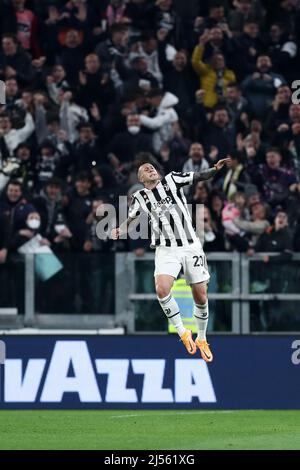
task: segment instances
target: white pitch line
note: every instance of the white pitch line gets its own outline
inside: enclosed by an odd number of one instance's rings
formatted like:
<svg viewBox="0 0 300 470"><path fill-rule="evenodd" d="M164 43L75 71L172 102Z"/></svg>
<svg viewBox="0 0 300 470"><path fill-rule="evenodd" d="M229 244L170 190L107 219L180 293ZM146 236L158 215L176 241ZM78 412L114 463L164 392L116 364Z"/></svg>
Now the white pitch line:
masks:
<svg viewBox="0 0 300 470"><path fill-rule="evenodd" d="M150 417L152 418L157 416L158 417L165 417L166 415L171 416L198 414L218 414L222 413L223 414L227 414L236 413L244 410L198 410L192 410L189 412L169 412L167 409L165 414L160 413L153 416L153 414L152 413L146 414L136 414L118 415L110 416L110 419L120 419L142 417ZM244 411L258 411L256 410L246 410ZM148 410L151 411L156 411L154 410Z"/></svg>

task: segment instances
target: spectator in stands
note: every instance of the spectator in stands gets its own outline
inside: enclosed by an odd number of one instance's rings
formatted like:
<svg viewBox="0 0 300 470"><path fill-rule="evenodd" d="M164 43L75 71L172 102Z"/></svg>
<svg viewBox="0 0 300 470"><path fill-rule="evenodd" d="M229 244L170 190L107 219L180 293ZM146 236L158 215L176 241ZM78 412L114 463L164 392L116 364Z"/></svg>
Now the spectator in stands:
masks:
<svg viewBox="0 0 300 470"><path fill-rule="evenodd" d="M228 154L231 155L234 149L235 145L235 129L231 125L229 114L227 108L222 106L217 106L214 111L211 122L207 126L206 134L203 137L204 148L208 154L214 146L217 150L218 158L225 158Z"/></svg>
<svg viewBox="0 0 300 470"><path fill-rule="evenodd" d="M122 187L118 190L111 168L107 165L101 165L100 167L96 167L92 169L92 180L93 178L92 192L93 196L98 200L106 199L112 201L119 195L119 191L122 191Z"/></svg>
<svg viewBox="0 0 300 470"><path fill-rule="evenodd" d="M264 200L274 208L279 205L286 205L288 202L288 198L291 193L298 191L298 187L296 178L293 172L281 166L282 158L280 150L276 148L269 148L266 153L266 163L255 165L249 157L248 170L253 182L257 187L259 191L263 194Z"/></svg>
<svg viewBox="0 0 300 470"><path fill-rule="evenodd" d="M49 141L44 141L40 146L39 150L39 154L37 158L36 175L36 186L37 192L50 180L55 176L59 176L60 155L55 146Z"/></svg>
<svg viewBox="0 0 300 470"><path fill-rule="evenodd" d="M160 89L154 89L149 92L148 96L148 100L151 106L156 110L156 114L153 118L145 115L140 115L140 121L143 126L153 131L153 147L156 153L158 154L163 143L171 139L174 134L173 130L173 126L178 120L178 116L174 108L178 103L178 98L174 95L168 92L166 93Z"/></svg>
<svg viewBox="0 0 300 470"><path fill-rule="evenodd" d="M203 59L204 62L208 62L215 53L219 53L223 55L225 59L226 63L231 61L232 47L232 34L229 29L228 25L226 21L217 26L213 27L210 29L204 31L204 36L207 31L208 39L204 46Z"/></svg>
<svg viewBox="0 0 300 470"><path fill-rule="evenodd" d="M0 136L3 136L4 145L9 156L12 156L14 151L20 143L24 142L31 136L34 131L35 127L32 117L30 113L26 113L25 120L25 124L22 128L18 129L13 128L12 123L10 117L5 112L0 115Z"/></svg>
<svg viewBox="0 0 300 470"><path fill-rule="evenodd" d="M80 106L75 102L73 93L69 90L62 90L59 96L60 104L59 116L60 118L60 128L66 132L69 140L72 144L78 137L78 128L81 123L87 123L89 119L88 112L84 107Z"/></svg>
<svg viewBox="0 0 300 470"><path fill-rule="evenodd" d="M12 0L12 3L14 11L14 16L13 20L15 24L15 31L10 32L16 32L16 36L23 49L30 53L35 58L40 57L41 53L40 41L38 31L38 21L37 17L31 9L25 8L26 0Z"/></svg>
<svg viewBox="0 0 300 470"><path fill-rule="evenodd" d="M271 27L266 39L266 43L268 54L270 57L274 66L274 70L279 74L281 70L285 70L285 77L292 80L295 75L292 70L294 63L294 58L296 57L298 48L296 42L293 40L291 38L290 32L285 31L283 23L274 23Z"/></svg>
<svg viewBox="0 0 300 470"><path fill-rule="evenodd" d="M231 156L232 162L231 167L228 169L224 179L223 186L223 191L226 195L228 199L231 199L234 194L238 191L245 191L247 186L247 185L251 184L251 180L246 170L244 163L243 158L240 154L236 153Z"/></svg>
<svg viewBox="0 0 300 470"><path fill-rule="evenodd" d="M142 35L141 40L141 45L138 52L140 54L144 57L147 62L147 69L156 80L159 86L161 86L164 78L161 68L161 65L159 61L158 42L159 37L157 32L157 38L154 32L145 31ZM165 49L168 47L164 44Z"/></svg>
<svg viewBox="0 0 300 470"><path fill-rule="evenodd" d="M203 103L204 99L205 91L199 88L195 93L195 97L193 105L187 110L186 120L189 126L189 136L192 140L196 141L203 140L203 135L206 131L208 121L208 117Z"/></svg>
<svg viewBox="0 0 300 470"><path fill-rule="evenodd" d="M132 0L129 2L127 2L125 11L124 16L129 20L134 31L146 31L151 30L151 23L149 23L149 13L152 21L152 16L153 4L148 2L145 0Z"/></svg>
<svg viewBox="0 0 300 470"><path fill-rule="evenodd" d="M265 255L263 259L265 263L279 263L285 261L290 260L292 256L293 244L291 233L289 228L288 219L287 213L283 210L279 210L276 215L274 225L270 230L263 233L259 238L255 247L255 252L274 253L279 253L273 256ZM249 253L251 256L252 252Z"/></svg>
<svg viewBox="0 0 300 470"><path fill-rule="evenodd" d="M85 70L81 70L79 73L79 90L78 95L79 103L86 109L90 109L93 103L96 103L101 112L105 113L109 104L114 100L114 91L113 84L108 74L103 71L102 66L97 54L93 53L86 56L85 59Z"/></svg>
<svg viewBox="0 0 300 470"><path fill-rule="evenodd" d="M104 71L109 71L113 64L118 72L122 76L127 71L127 67L125 63L126 58L128 53L128 47L129 33L128 28L126 25L115 23L110 28L110 37L104 41L100 42L97 46L95 51L99 57L103 65Z"/></svg>
<svg viewBox="0 0 300 470"><path fill-rule="evenodd" d="M190 188L190 192L191 196L189 197L188 198L188 203L192 205L194 209L198 204L203 204L208 205L209 199L209 190L206 182L198 182L195 187Z"/></svg>
<svg viewBox="0 0 300 470"><path fill-rule="evenodd" d="M210 212L209 207L203 206L198 208L197 213L197 217L203 217L204 227L204 234L203 247L206 252L221 252L225 251L225 247L223 233L220 233L217 226L213 220Z"/></svg>
<svg viewBox="0 0 300 470"><path fill-rule="evenodd" d="M87 122L79 124L78 128L79 138L75 141L73 149L71 154L66 160L69 164L75 174L83 171L86 172L90 172L96 165L100 163L103 158L103 154L100 145L99 139L95 132L93 124Z"/></svg>
<svg viewBox="0 0 300 470"><path fill-rule="evenodd" d="M19 97L19 89L17 81L15 78L11 78L5 81L6 88L6 109L9 113L10 108L11 108L16 105L16 101Z"/></svg>
<svg viewBox="0 0 300 470"><path fill-rule="evenodd" d="M12 78L16 78L21 85L25 86L29 85L33 78L33 69L31 63L30 58L26 52L22 50L18 44L18 40L14 35L10 34L2 35L2 51L0 54L0 78L6 80Z"/></svg>
<svg viewBox="0 0 300 470"><path fill-rule="evenodd" d="M61 181L57 178L50 178L44 185L38 197L34 198L33 203L39 213L41 217L41 226L43 231L50 240L55 225L58 218L63 212L62 203L62 186Z"/></svg>
<svg viewBox="0 0 300 470"><path fill-rule="evenodd" d="M179 19L176 14L174 7L173 0L157 0L155 6L153 10L153 18L151 18L152 21L151 28L156 30L163 29L167 30L169 33L169 37L171 42L176 43L180 38L180 26Z"/></svg>
<svg viewBox="0 0 300 470"><path fill-rule="evenodd" d="M283 76L272 71L272 62L270 57L266 55L260 55L257 60L256 67L256 71L245 79L242 85L245 95L249 101L252 110L256 117L263 119L266 115L267 111L272 102L278 88L280 86L286 83Z"/></svg>
<svg viewBox="0 0 300 470"><path fill-rule="evenodd" d="M229 12L228 19L229 26L232 31L240 33L243 31L244 27L248 20L255 21L255 24L261 22L263 18L262 5L261 7L260 2L254 2L251 0L233 0L234 11Z"/></svg>
<svg viewBox="0 0 300 470"><path fill-rule="evenodd" d="M265 127L270 137L270 138L274 137L275 132L279 129L281 125L287 122L289 118L289 110L291 102L291 97L292 93L290 87L284 84L278 87L276 95L268 114L266 123Z"/></svg>
<svg viewBox="0 0 300 470"><path fill-rule="evenodd" d="M210 32L205 32L199 39L199 43L194 50L192 59L192 63L195 71L200 77L200 86L205 91L204 100L204 105L209 108L213 108L216 104L225 99L227 87L229 83L233 83L236 79L233 71L226 68L224 56L218 52L214 53L211 58L209 64L203 62L204 47L210 36Z"/></svg>
<svg viewBox="0 0 300 470"><path fill-rule="evenodd" d="M23 194L22 186L20 182L16 180L11 180L7 186L6 190L1 194L0 205L0 215L8 217L10 221L10 227L12 231L18 230L22 226L23 226L29 213L35 210L32 204L29 203Z"/></svg>
<svg viewBox="0 0 300 470"><path fill-rule="evenodd" d="M148 63L144 55L134 54L130 61L131 71L127 79L123 83L123 94L125 95L131 93L140 88L146 92L150 90L158 87L158 81L148 68Z"/></svg>
<svg viewBox="0 0 300 470"><path fill-rule="evenodd" d="M239 85L235 83L230 83L227 88L226 95L226 105L233 123L242 117L240 116L244 113L248 113L248 102L246 98L242 96L242 91Z"/></svg>
<svg viewBox="0 0 300 470"><path fill-rule="evenodd" d="M209 168L209 163L205 157L204 150L202 144L196 142L191 144L189 151L189 157L187 161L185 163L182 169L183 172L196 172L203 171Z"/></svg>
<svg viewBox="0 0 300 470"><path fill-rule="evenodd" d="M85 52L84 48L82 44L79 32L74 29L67 31L64 45L58 55L57 59L57 63L63 67L66 73L66 78L68 82L72 87L78 84L78 78L79 71L83 69L84 60Z"/></svg>
<svg viewBox="0 0 300 470"><path fill-rule="evenodd" d="M51 98L54 103L59 104L59 97L60 91L64 88L69 88L69 84L66 79L66 72L63 66L61 65L55 65L52 69L52 70L51 74L47 76L46 80L48 93L50 98Z"/></svg>
<svg viewBox="0 0 300 470"><path fill-rule="evenodd" d="M246 198L245 194L240 192L236 192L232 197L231 201L226 204L225 205L222 211L222 221L225 232L228 240L233 248L241 252L246 252L249 247L249 242L244 231L239 228L233 221L237 218L248 218L248 213L246 205Z"/></svg>
<svg viewBox="0 0 300 470"><path fill-rule="evenodd" d="M91 182L89 175L83 172L76 175L74 187L68 192L64 198L63 203L65 206L66 222L70 230L73 235L74 249L82 251L85 240L86 232L86 220L90 213L92 205Z"/></svg>
<svg viewBox="0 0 300 470"><path fill-rule="evenodd" d="M203 27L210 29L214 27L221 26L225 21L226 23L225 12L224 4L225 3L220 0L214 0L209 4L207 17L205 19L203 25Z"/></svg>
<svg viewBox="0 0 300 470"><path fill-rule="evenodd" d="M91 211L86 221L86 236L84 245L83 250L88 253L95 252L108 253L112 251L113 247L113 244L110 238L110 227L112 227L115 222L115 220L108 219L107 216L106 199L97 199L93 201ZM101 238L97 234L97 226L100 233L101 230ZM100 221L105 221L105 225L99 225Z"/></svg>
<svg viewBox="0 0 300 470"><path fill-rule="evenodd" d="M121 165L125 163L133 163L135 155L143 151L153 152L151 135L150 135L142 130L140 116L133 114L128 115L126 120L127 128L125 132L116 134L108 148L108 152L110 155L110 162L114 165ZM112 160L112 153L116 158Z"/></svg>
<svg viewBox="0 0 300 470"><path fill-rule="evenodd" d="M218 232L219 233L224 237L224 228L222 222L222 213L225 203L226 200L224 194L215 190L213 190L210 194L209 196L208 207L210 210L210 212L212 220L217 228Z"/></svg>
<svg viewBox="0 0 300 470"><path fill-rule="evenodd" d="M247 237L249 240L249 247L253 247L256 246L259 236L263 234L270 226L268 219L268 208L264 203L257 202L251 206L251 220L247 220L240 217L234 218L233 222L241 231L245 232Z"/></svg>
<svg viewBox="0 0 300 470"><path fill-rule="evenodd" d="M268 27L274 23L281 23L285 25L287 30L293 33L295 28L295 18L297 11L297 2L294 0L280 0L274 5L272 2L272 7L267 9L267 13L266 17L265 22Z"/></svg>
<svg viewBox="0 0 300 470"><path fill-rule="evenodd" d="M258 56L263 52L264 45L261 37L259 24L250 17L244 24L242 34L233 40L234 68L238 81L240 82L246 78L246 76L255 72L256 64Z"/></svg>
<svg viewBox="0 0 300 470"><path fill-rule="evenodd" d="M157 35L158 39L158 56L160 69L162 73L162 79L164 88L178 97L179 101L177 108L179 114L185 116L186 110L192 105L195 91L196 91L196 82L194 78L193 71L188 61L187 55L185 51L179 51L175 53L173 60L169 60L167 56L167 44L166 39L168 31L163 29L158 31ZM186 87L186 83L190 83L190 87Z"/></svg>
<svg viewBox="0 0 300 470"><path fill-rule="evenodd" d="M19 168L14 172L14 177L21 181L23 187L26 193L30 194L35 191L36 179L37 178L36 171L36 160L35 156L32 152L30 144L22 143L17 146L14 152L14 156L19 164Z"/></svg>
<svg viewBox="0 0 300 470"><path fill-rule="evenodd" d="M24 220L22 225L17 229L12 232L12 236L10 242L10 251L16 251L25 244L37 235L37 234L42 235L41 230L41 219L39 213L33 210L29 212ZM50 246L50 243L47 238L42 238L40 241L40 245Z"/></svg>

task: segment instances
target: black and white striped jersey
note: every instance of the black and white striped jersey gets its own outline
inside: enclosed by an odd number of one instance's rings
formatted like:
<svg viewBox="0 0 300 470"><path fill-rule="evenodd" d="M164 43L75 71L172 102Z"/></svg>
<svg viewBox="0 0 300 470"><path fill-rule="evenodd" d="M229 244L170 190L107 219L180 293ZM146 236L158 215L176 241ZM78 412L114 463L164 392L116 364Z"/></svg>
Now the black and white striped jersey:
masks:
<svg viewBox="0 0 300 470"><path fill-rule="evenodd" d="M162 246L173 247L186 246L191 243L200 241L194 229L183 188L187 185L193 184L195 172L181 173L172 172L163 178L154 189L142 189L133 194L131 207L129 209L129 217L133 219L139 216L142 210L148 214L151 226L151 247Z"/></svg>

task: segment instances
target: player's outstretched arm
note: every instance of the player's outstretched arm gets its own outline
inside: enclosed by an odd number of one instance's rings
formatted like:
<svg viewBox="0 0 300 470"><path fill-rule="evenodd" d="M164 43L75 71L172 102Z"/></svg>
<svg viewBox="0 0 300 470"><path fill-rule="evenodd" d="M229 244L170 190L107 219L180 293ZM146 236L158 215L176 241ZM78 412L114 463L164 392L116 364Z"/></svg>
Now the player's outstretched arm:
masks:
<svg viewBox="0 0 300 470"><path fill-rule="evenodd" d="M111 231L111 239L114 240L118 240L123 234L131 232L130 231L130 226L133 221L137 219L136 218L132 218L130 217L119 226L121 227L115 228Z"/></svg>
<svg viewBox="0 0 300 470"><path fill-rule="evenodd" d="M232 161L230 156L226 158L218 161L213 167L208 169L201 172L195 172L194 176L193 183L196 183L200 181L205 181L211 178L226 165L226 166L230 167Z"/></svg>

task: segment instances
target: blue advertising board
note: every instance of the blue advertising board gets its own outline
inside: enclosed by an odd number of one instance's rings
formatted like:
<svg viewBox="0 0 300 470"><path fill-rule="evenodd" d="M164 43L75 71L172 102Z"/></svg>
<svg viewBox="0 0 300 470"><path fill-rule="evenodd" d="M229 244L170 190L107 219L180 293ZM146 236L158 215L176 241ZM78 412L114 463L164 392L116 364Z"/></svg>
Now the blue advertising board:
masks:
<svg viewBox="0 0 300 470"><path fill-rule="evenodd" d="M0 338L5 344L6 356L5 363L1 366L0 409L167 409L300 409L300 336L211 336L210 341L214 354L214 362L208 365L198 356L188 356L176 336L4 336Z"/></svg>

